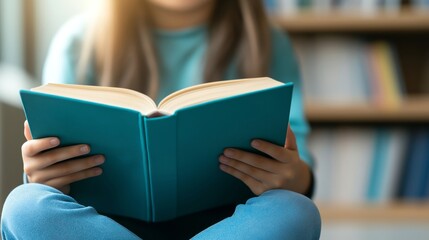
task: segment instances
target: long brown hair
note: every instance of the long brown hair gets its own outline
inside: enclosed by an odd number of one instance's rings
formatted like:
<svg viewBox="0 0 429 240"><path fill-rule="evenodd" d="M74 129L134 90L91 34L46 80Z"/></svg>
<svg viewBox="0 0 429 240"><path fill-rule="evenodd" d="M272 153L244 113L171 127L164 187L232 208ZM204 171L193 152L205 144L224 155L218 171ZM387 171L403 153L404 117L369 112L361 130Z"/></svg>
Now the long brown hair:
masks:
<svg viewBox="0 0 429 240"><path fill-rule="evenodd" d="M137 90L149 95L155 97L158 90L159 72L157 57L151 32L151 27L147 11L147 2L140 0L103 0L104 7L101 14L97 16L94 26L90 30L84 46L79 68L81 78L91 59L95 60L95 66L98 78L97 83L101 85L125 87ZM261 0L216 0L213 11L208 23L208 30L209 38L204 74L204 81L208 82L222 79L227 67L232 63L233 59L237 61L239 77L254 77L267 75L271 49L271 40L268 20Z"/></svg>

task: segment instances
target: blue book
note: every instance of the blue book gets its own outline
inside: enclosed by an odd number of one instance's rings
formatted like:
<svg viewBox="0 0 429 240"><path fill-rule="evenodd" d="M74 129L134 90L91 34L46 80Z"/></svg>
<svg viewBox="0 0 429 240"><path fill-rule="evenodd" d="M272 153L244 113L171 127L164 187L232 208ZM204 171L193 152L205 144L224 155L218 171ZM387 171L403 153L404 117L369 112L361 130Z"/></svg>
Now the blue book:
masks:
<svg viewBox="0 0 429 240"><path fill-rule="evenodd" d="M429 7L429 0L412 0L412 4L414 8L419 9L428 9Z"/></svg>
<svg viewBox="0 0 429 240"><path fill-rule="evenodd" d="M270 13L275 11L277 9L278 5L278 4L277 0L264 0L265 9Z"/></svg>
<svg viewBox="0 0 429 240"><path fill-rule="evenodd" d="M428 133L423 130L419 131L415 131L411 137L410 142L408 146L407 161L405 165L403 177L400 190L400 196L406 199L424 199L424 191L426 184L426 179L429 157L428 159L427 149L429 148L429 144L427 136Z"/></svg>
<svg viewBox="0 0 429 240"><path fill-rule="evenodd" d="M389 142L389 133L387 129L378 129L376 135L375 146L373 154L372 163L370 174L369 184L367 190L367 200L374 202L381 200L381 190L383 182L384 175L386 174L385 170L386 161L388 161L387 156L387 150Z"/></svg>
<svg viewBox="0 0 429 240"><path fill-rule="evenodd" d="M423 179L422 188L420 192L421 194L421 198L426 200L429 199L429 132L427 129L425 132L424 141L423 139L424 150L422 153L422 161L424 162L423 165Z"/></svg>
<svg viewBox="0 0 429 240"><path fill-rule="evenodd" d="M102 165L103 175L74 183L71 187L71 194L80 204L93 206L102 213L124 216L152 222L168 220L180 216L223 205L242 202L254 194L240 181L220 170L218 158L226 147L233 147L255 152L250 146L251 140L257 138L264 139L279 145L284 145L287 128L293 88L293 83L284 84L269 78L233 80L202 84L176 92L167 97L157 106L150 98L139 93L125 89L92 86L49 84L31 90L21 90L21 98L33 138L56 136L60 138L62 146L85 143L91 146L91 155L103 154L107 161Z"/></svg>

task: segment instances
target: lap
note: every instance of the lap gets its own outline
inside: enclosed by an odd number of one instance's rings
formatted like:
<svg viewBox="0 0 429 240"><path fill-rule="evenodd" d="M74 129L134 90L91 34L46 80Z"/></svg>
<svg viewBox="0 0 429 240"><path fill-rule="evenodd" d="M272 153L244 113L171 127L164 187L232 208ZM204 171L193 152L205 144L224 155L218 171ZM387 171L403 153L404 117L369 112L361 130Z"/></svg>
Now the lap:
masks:
<svg viewBox="0 0 429 240"><path fill-rule="evenodd" d="M82 206L69 196L63 194L57 190L44 185L36 184L26 184L14 190L9 196L5 204L2 219L2 234L9 235L20 234L25 240L26 234L31 237L35 231L45 234L37 236L43 239L61 236L62 239L101 239L135 239L139 237L145 239L189 239L195 236L196 239L253 239L257 237L261 239L281 239L287 236L295 236L287 239L317 239L320 233L320 216L317 209L311 200L299 194L284 190L274 190L266 192L260 196L249 199L246 203L236 206L228 206L212 209L181 217L171 221L156 223L150 223L128 218L116 216L105 216L96 212L92 207Z"/></svg>
<svg viewBox="0 0 429 240"><path fill-rule="evenodd" d="M196 235L205 229L222 220L232 215L234 211L235 205L228 205L188 215L169 221L154 223L150 223L130 218L108 215L108 216L140 237L144 239L155 239L159 240L166 239L189 239Z"/></svg>

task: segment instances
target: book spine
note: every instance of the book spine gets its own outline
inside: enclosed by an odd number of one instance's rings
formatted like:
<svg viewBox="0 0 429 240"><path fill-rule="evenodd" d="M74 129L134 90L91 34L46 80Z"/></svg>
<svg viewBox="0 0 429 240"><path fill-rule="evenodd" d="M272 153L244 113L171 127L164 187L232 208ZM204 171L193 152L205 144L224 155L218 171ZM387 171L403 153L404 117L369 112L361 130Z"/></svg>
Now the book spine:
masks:
<svg viewBox="0 0 429 240"><path fill-rule="evenodd" d="M388 99L388 107L395 107L399 105L400 101L400 91L396 80L397 76L394 68L392 48L387 42L380 42L376 43L379 50L381 64L381 68L384 78L385 90L386 88Z"/></svg>
<svg viewBox="0 0 429 240"><path fill-rule="evenodd" d="M149 187L151 194L150 204L151 202L152 221L155 222L168 220L177 217L177 180L176 133L176 115L153 118L144 118L145 124L146 149L148 161L148 167Z"/></svg>
<svg viewBox="0 0 429 240"><path fill-rule="evenodd" d="M390 134L389 141L387 148L386 160L386 165L383 169L384 173L385 171L384 177L382 180L380 196L381 196L381 201L387 202L388 201L394 200L397 189L398 188L401 168L406 158L405 155L406 148L409 136L408 132L403 129L397 128L390 130Z"/></svg>
<svg viewBox="0 0 429 240"><path fill-rule="evenodd" d="M372 164L370 172L369 183L367 190L367 200L373 202L377 202L381 200L382 181L386 177L383 175L387 174L385 170L386 162L389 160L385 158L387 154L387 149L389 142L390 137L390 133L388 129L382 128L383 129L378 129L375 138L375 145L373 153Z"/></svg>
<svg viewBox="0 0 429 240"><path fill-rule="evenodd" d="M399 194L400 197L409 200L417 200L422 198L422 191L424 183L425 153L424 134L424 130L414 130L411 134L410 140L408 144L407 155L407 159L404 167Z"/></svg>
<svg viewBox="0 0 429 240"><path fill-rule="evenodd" d="M141 149L141 154L146 161L143 162L143 173L145 180L144 182L139 184L144 184L144 187L146 191L145 198L146 203L147 203L145 207L145 214L146 216L144 220L148 221L152 218L153 214L152 207L153 205L151 201L152 201L151 180L149 172L149 158L147 148L147 141L146 134L147 136L146 127L145 116L139 115L140 137L141 146L140 151Z"/></svg>

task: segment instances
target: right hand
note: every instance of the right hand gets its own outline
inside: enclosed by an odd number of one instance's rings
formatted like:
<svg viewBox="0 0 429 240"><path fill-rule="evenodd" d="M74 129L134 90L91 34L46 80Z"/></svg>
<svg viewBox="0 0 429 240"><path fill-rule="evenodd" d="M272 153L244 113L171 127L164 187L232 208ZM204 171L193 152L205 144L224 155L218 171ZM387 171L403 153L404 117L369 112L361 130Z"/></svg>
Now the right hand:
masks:
<svg viewBox="0 0 429 240"><path fill-rule="evenodd" d="M28 123L26 120L24 126L24 134L27 140L22 146L22 154L24 170L27 176L29 182L45 184L60 190L65 194L69 194L70 190L70 184L74 182L88 178L97 176L102 173L102 169L98 166L104 163L105 158L101 155L96 155L87 157L75 158L89 153L90 149L88 145L82 144L64 147L56 148L60 143L59 139L55 137L51 137L39 139L32 139Z"/></svg>

